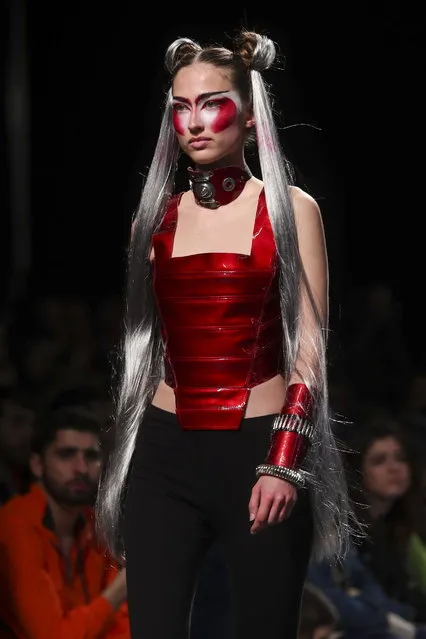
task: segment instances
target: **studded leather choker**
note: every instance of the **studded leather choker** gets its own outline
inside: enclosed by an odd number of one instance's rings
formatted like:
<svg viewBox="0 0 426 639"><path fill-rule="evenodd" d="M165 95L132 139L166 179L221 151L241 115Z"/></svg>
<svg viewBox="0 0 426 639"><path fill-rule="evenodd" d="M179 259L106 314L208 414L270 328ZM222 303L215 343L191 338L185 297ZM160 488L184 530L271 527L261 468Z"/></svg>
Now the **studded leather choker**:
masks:
<svg viewBox="0 0 426 639"><path fill-rule="evenodd" d="M251 178L251 174L247 171L238 167L232 166L203 171L195 170L189 166L188 170L190 183L197 204L210 209L216 209L233 201L239 196L243 189L246 182Z"/></svg>

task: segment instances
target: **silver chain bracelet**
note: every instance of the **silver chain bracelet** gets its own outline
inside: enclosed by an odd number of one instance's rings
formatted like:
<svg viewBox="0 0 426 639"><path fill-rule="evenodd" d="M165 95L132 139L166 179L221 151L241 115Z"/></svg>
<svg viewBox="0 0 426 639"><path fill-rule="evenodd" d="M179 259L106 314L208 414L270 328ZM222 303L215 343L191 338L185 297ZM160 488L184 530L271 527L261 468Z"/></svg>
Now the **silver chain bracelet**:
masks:
<svg viewBox="0 0 426 639"><path fill-rule="evenodd" d="M303 488L305 486L306 482L304 475L299 471L291 469L284 467L267 464L261 464L256 467L256 477L258 478L263 475L268 475L276 477L285 480L299 488Z"/></svg>

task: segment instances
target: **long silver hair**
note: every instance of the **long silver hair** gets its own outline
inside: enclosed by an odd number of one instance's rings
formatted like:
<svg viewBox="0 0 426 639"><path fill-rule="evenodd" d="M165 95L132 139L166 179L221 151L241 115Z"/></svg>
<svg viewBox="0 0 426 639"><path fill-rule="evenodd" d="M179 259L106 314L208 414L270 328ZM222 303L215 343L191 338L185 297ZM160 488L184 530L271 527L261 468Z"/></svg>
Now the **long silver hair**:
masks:
<svg viewBox="0 0 426 639"><path fill-rule="evenodd" d="M251 103L255 119L258 153L267 206L276 243L280 269L280 287L283 328L284 378L288 381L296 369L315 397L315 439L306 457L303 467L313 507L315 532L312 556L316 561L324 558L337 559L345 554L351 532L352 509L349 502L342 459L332 432L328 398L326 353L328 328L317 308L299 255L296 226L290 193L291 175L288 163L281 149L269 90L261 73L272 65L276 56L275 44L266 36L250 32L243 32L236 40L235 52L222 47L203 47L189 38L178 38L168 47L165 58L166 66L173 78L179 69L195 62L207 62L229 70L244 101ZM113 555L118 558L124 555L120 529L128 475L139 427L163 373L163 348L159 319L153 294L150 253L152 235L161 223L173 190L179 153L179 147L172 124L170 90L166 97L163 117L156 147L135 217L128 255L127 296L120 379L117 393L114 426L114 443L100 482L96 510L98 530ZM309 304L311 321L308 329L300 320L302 304Z"/></svg>

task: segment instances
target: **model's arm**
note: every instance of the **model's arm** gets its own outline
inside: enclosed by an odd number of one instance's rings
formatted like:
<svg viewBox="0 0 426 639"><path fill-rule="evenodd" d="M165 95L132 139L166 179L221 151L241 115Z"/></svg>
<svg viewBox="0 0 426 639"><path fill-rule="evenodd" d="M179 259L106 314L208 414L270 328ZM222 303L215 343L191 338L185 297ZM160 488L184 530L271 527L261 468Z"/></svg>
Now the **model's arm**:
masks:
<svg viewBox="0 0 426 639"><path fill-rule="evenodd" d="M300 348L295 370L288 384L312 382L318 373L319 365L320 349L316 337L318 333L317 325L319 320L323 329L323 336L328 329L329 301L329 283L327 250L321 213L318 204L310 195L295 187L293 201L300 256L313 297L319 318L316 317L305 286L301 286L301 292L299 322L300 326Z"/></svg>
<svg viewBox="0 0 426 639"><path fill-rule="evenodd" d="M288 388L285 401L280 414L275 417L272 426L271 444L265 462L256 468L257 475L271 475L302 486L305 480L299 471L308 447L308 443L314 434L313 416L318 375L325 357L325 333L328 323L328 263L326 245L320 209L316 201L301 189L296 188L292 191L299 252L305 274L306 286L301 280L298 318L300 339L295 367L288 381Z"/></svg>
<svg viewBox="0 0 426 639"><path fill-rule="evenodd" d="M119 588L119 582L110 584L104 593L93 599L89 604L77 607L68 612L64 611L59 597L52 580L45 566L42 544L36 530L29 529L25 522L17 519L16 522L3 522L0 535L0 615L12 629L17 637L29 639L96 639L102 636L114 620L115 610L124 602L125 588Z"/></svg>
<svg viewBox="0 0 426 639"><path fill-rule="evenodd" d="M295 487L277 480L283 479L292 484L303 485L304 477L299 470L307 449L307 445L314 428L310 420L314 398L311 393L312 379L318 373L321 354L314 337L318 335L318 314L321 327L326 331L328 320L328 265L324 231L319 206L313 198L300 189L293 189L294 206L299 248L299 252L317 311L315 311L306 290L302 286L299 317L301 338L295 370L288 381L289 386L286 398L281 414L276 416L273 421L271 443L265 461L256 468L256 473L260 480L253 488L249 506L250 517L254 522L250 531L257 532L268 523L279 522L289 515L296 498ZM273 475L265 478L261 475Z"/></svg>

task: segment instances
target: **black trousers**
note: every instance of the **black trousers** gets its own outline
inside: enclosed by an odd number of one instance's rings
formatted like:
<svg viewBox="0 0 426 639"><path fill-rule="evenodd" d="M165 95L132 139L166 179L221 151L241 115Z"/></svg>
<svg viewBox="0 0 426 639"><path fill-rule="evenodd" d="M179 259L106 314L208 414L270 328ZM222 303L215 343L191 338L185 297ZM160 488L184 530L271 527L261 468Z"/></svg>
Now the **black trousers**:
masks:
<svg viewBox="0 0 426 639"><path fill-rule="evenodd" d="M232 628L232 601L228 573L223 550L218 538L209 549L203 563L199 576L191 617L190 639L233 639L234 635Z"/></svg>
<svg viewBox="0 0 426 639"><path fill-rule="evenodd" d="M312 515L307 491L299 491L297 502L289 518L255 535L250 534L248 505L255 478L255 466L263 461L267 451L272 418L268 416L244 419L239 431L182 431L174 414L151 405L147 411L139 432L129 475L127 494L124 505L123 532L127 564L128 603L132 639L188 639L192 606L200 572L204 558L213 541L219 541L228 570L232 608L232 637L236 639L296 639L301 595L311 551L312 537Z"/></svg>

